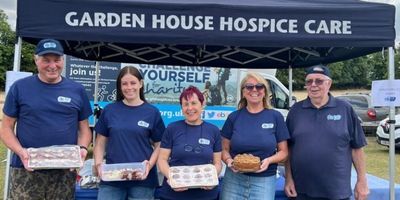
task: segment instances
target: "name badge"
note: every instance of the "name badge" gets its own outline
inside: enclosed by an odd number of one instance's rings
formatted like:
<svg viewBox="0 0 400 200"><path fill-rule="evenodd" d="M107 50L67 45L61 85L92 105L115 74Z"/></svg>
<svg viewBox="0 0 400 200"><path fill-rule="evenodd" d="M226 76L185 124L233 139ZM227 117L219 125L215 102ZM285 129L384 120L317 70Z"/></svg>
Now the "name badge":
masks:
<svg viewBox="0 0 400 200"><path fill-rule="evenodd" d="M200 143L198 144L209 145L210 144L210 140L204 138L200 138L198 142Z"/></svg>
<svg viewBox="0 0 400 200"><path fill-rule="evenodd" d="M70 103L71 102L71 98L67 97L59 96L57 99L58 102L63 103Z"/></svg>
<svg viewBox="0 0 400 200"><path fill-rule="evenodd" d="M148 123L144 121L138 121L138 126L144 127L147 128L149 127L149 123Z"/></svg>

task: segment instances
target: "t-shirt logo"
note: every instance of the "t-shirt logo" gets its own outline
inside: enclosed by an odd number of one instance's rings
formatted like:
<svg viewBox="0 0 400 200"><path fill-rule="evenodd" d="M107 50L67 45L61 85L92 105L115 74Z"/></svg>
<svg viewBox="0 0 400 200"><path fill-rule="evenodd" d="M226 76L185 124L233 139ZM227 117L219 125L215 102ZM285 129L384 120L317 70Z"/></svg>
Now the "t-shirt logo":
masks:
<svg viewBox="0 0 400 200"><path fill-rule="evenodd" d="M198 144L209 145L210 144L210 140L209 140L205 138L199 138L198 142L200 143Z"/></svg>
<svg viewBox="0 0 400 200"><path fill-rule="evenodd" d="M270 129L274 127L274 124L272 123L263 123L262 126L263 129Z"/></svg>
<svg viewBox="0 0 400 200"><path fill-rule="evenodd" d="M144 127L147 128L149 127L149 123L148 123L144 121L138 121L138 126Z"/></svg>
<svg viewBox="0 0 400 200"><path fill-rule="evenodd" d="M57 99L58 102L63 103L70 103L71 102L71 98L62 96L59 96Z"/></svg>
<svg viewBox="0 0 400 200"><path fill-rule="evenodd" d="M327 114L327 120L331 120L336 121L341 120L341 116L342 117L340 114L334 115L329 114L328 116Z"/></svg>

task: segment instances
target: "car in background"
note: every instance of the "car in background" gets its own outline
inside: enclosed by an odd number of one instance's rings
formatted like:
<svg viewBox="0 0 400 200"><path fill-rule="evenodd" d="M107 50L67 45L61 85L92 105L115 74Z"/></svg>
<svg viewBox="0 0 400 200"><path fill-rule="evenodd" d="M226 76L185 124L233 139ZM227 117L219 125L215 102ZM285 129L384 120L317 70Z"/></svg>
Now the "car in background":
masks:
<svg viewBox="0 0 400 200"><path fill-rule="evenodd" d="M380 121L387 117L389 113L389 108L387 107L373 107L371 103L371 98L370 94L364 93L344 93L346 94L336 96L337 98L342 99L350 103L358 116L361 122L361 124L366 134L374 133L376 130L378 126Z"/></svg>
<svg viewBox="0 0 400 200"><path fill-rule="evenodd" d="M384 146L389 146L389 132L390 124L386 122L390 119L389 118L383 119L385 120L380 121L378 128L377 126L376 137L377 143ZM400 149L400 114L396 114L398 115L395 115L395 129L394 133L395 139L395 147Z"/></svg>

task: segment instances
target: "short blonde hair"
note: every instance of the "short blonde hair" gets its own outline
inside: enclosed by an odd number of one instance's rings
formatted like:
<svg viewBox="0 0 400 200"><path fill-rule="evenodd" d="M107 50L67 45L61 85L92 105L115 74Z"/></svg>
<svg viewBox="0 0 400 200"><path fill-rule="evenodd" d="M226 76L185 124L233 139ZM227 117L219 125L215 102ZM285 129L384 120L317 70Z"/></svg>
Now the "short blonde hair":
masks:
<svg viewBox="0 0 400 200"><path fill-rule="evenodd" d="M273 108L271 104L269 99L270 93L269 89L270 89L268 82L258 73L252 72L248 72L244 78L242 80L240 86L241 90L240 91L240 100L238 104L238 109L240 109L247 106L247 101L244 97L243 93L244 87L248 79L253 78L259 83L263 84L264 86L264 91L265 95L263 98L263 104L264 108L268 109L272 109Z"/></svg>

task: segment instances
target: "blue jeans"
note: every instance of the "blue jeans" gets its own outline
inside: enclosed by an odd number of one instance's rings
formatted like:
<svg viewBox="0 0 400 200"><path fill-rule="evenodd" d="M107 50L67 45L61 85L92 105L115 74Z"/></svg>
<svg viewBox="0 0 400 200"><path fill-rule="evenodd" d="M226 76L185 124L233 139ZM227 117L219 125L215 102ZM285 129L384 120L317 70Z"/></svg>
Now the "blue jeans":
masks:
<svg viewBox="0 0 400 200"><path fill-rule="evenodd" d="M229 168L227 168L222 182L222 189L220 195L221 200L275 200L275 192L276 176L262 177L258 177L250 176L240 173L236 173L232 172Z"/></svg>
<svg viewBox="0 0 400 200"><path fill-rule="evenodd" d="M109 199L116 200L153 200L154 198L154 193L155 189L154 188L146 187L137 187L123 188L111 186L110 185L100 184L98 194L98 200L111 200Z"/></svg>

